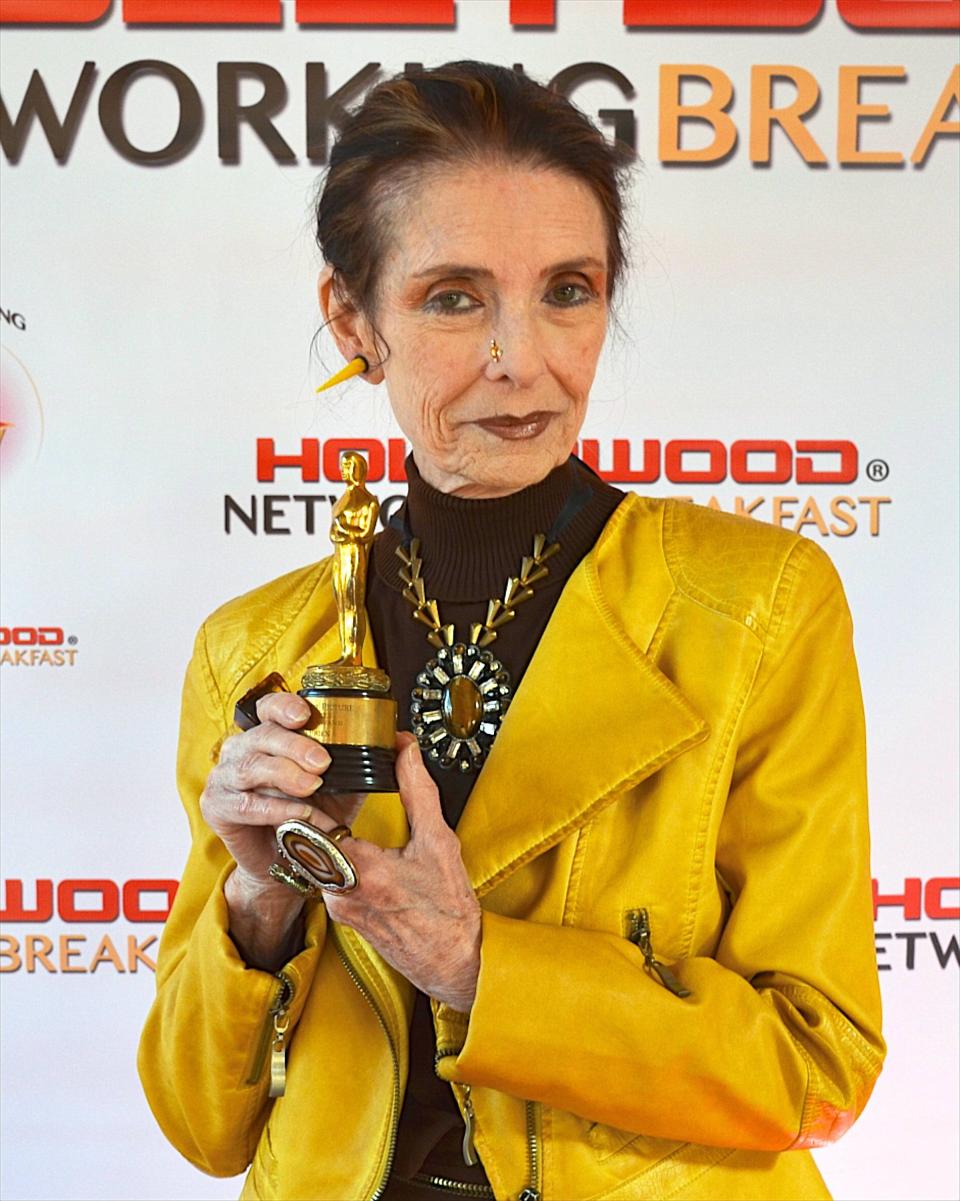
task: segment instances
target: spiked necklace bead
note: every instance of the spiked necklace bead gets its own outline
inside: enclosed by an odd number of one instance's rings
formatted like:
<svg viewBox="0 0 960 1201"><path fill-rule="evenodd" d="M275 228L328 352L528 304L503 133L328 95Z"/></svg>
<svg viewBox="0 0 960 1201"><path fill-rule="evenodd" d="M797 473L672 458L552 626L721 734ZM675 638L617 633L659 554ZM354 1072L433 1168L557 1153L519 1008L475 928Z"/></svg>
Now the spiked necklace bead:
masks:
<svg viewBox="0 0 960 1201"><path fill-rule="evenodd" d="M536 534L531 554L522 558L519 574L507 578L502 597L488 600L485 621L471 623L467 642L457 641L454 624L442 622L437 601L426 596L419 539L411 537L408 547L398 546L395 551L403 564L399 574L405 586L402 594L412 607L412 617L427 628L426 638L438 651L417 676L410 703L412 729L425 753L442 767L466 772L480 769L513 696L509 673L487 647L497 639L499 628L515 618L517 607L534 596L533 585L550 574L545 562L561 548L559 542L548 543L546 534Z"/></svg>

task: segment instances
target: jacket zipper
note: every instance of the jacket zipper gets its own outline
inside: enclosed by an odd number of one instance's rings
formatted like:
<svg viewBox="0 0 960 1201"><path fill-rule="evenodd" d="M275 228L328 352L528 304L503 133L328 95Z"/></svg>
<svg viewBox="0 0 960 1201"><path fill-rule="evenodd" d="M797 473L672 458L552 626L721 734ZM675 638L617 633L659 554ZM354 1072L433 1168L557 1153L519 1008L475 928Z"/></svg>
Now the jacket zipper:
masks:
<svg viewBox="0 0 960 1201"><path fill-rule="evenodd" d="M525 1101L528 1162L528 1184L519 1194L518 1201L542 1201L540 1176L541 1170L540 1137L538 1117L539 1107L537 1102ZM463 1156L465 1164L472 1166L478 1162L474 1141L475 1115L471 1098L471 1086L467 1083L464 1087L463 1107L465 1127L463 1141ZM489 1186L460 1184L438 1177L424 1177L424 1182L453 1190L486 1188ZM457 1053L462 1049L458 1046L438 1047L435 1057L435 1067L445 1055ZM476 1196L493 1196L492 1190L487 1193L472 1193Z"/></svg>
<svg viewBox="0 0 960 1201"><path fill-rule="evenodd" d="M467 1084L458 1087L463 1087L464 1134L462 1144L462 1152L464 1163L468 1166L473 1166L479 1162L474 1143L473 1133L475 1117L471 1097L471 1086ZM459 1053L462 1048L460 1045L444 1045L437 1047L434 1058L434 1069L436 1074L440 1060L449 1055Z"/></svg>
<svg viewBox="0 0 960 1201"><path fill-rule="evenodd" d="M518 1201L541 1201L542 1194L540 1177L541 1167L539 1124L539 1104L528 1099L525 1103L529 1172L529 1184L520 1192Z"/></svg>
<svg viewBox="0 0 960 1201"><path fill-rule="evenodd" d="M415 1182L447 1192L451 1192L473 1197L491 1199L496 1196L491 1186L479 1183L463 1182L440 1176L431 1175L423 1173L416 1173L413 1178Z"/></svg>
<svg viewBox="0 0 960 1201"><path fill-rule="evenodd" d="M467 1166L475 1166L479 1161L474 1144L473 1131L475 1117L471 1097L471 1086L467 1083L464 1090L465 1129L462 1146L463 1159Z"/></svg>
<svg viewBox="0 0 960 1201"><path fill-rule="evenodd" d="M274 974L280 984L267 1014L259 1037L252 1068L246 1084L257 1084L262 1075L268 1051L271 1051L271 1079L269 1097L283 1096L285 1081L285 1037L289 1024L288 1011L294 995L295 987L291 978L283 970Z"/></svg>
<svg viewBox="0 0 960 1201"><path fill-rule="evenodd" d="M385 1167L379 1184L369 1201L378 1201L386 1189L392 1167L396 1146L400 1112L400 1078L399 1061L393 1038L385 1018L369 990L351 963L340 940L340 936L335 933L334 944L338 955L350 978L371 1007L386 1036L390 1050L393 1069L393 1102L391 1118L391 1133Z"/></svg>
<svg viewBox="0 0 960 1201"><path fill-rule="evenodd" d="M682 998L691 996L692 992L682 984L670 969L656 958L653 947L648 910L643 908L628 911L627 916L630 927L627 938L641 949L646 968L657 976L662 984L675 995Z"/></svg>
<svg viewBox="0 0 960 1201"><path fill-rule="evenodd" d="M490 1185L473 1182L464 1182L445 1177L418 1172L413 1178L418 1182L442 1190L480 1198L494 1198L495 1194ZM464 1163L468 1166L475 1166L480 1161L474 1144L473 1133L475 1116L471 1096L471 1085L462 1085L463 1091L464 1129L462 1151ZM460 1046L444 1047L437 1048L435 1056L435 1070L442 1057L459 1052Z"/></svg>

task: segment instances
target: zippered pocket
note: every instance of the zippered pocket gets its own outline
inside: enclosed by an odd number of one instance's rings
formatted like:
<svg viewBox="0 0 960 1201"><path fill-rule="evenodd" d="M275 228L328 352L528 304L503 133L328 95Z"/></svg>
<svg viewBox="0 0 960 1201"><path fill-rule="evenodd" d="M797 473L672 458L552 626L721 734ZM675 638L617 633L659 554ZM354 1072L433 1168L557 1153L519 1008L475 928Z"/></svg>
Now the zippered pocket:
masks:
<svg viewBox="0 0 960 1201"><path fill-rule="evenodd" d="M626 910L627 938L640 948L643 956L645 969L673 994L681 998L692 996L692 992L682 984L668 966L656 957L653 946L648 910L644 908Z"/></svg>
<svg viewBox="0 0 960 1201"><path fill-rule="evenodd" d="M261 1029L251 1071L247 1081L249 1085L257 1084L261 1078L269 1051L270 1054L270 1084L268 1096L272 1098L283 1096L285 1088L286 1062L286 1034L289 1027L288 1011L294 995L295 988L292 980L285 972L281 971L274 974L278 982L278 987Z"/></svg>

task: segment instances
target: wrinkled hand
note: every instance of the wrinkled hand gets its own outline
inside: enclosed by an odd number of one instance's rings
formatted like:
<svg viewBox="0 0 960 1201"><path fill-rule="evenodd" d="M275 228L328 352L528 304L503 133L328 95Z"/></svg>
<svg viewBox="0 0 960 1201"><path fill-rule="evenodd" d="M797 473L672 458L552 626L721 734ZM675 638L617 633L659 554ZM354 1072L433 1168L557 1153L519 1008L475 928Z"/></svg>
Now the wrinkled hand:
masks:
<svg viewBox="0 0 960 1201"><path fill-rule="evenodd" d="M324 901L331 919L355 929L387 961L420 990L462 1012L469 1012L473 1003L480 966L481 910L463 865L458 837L443 817L437 787L425 767L416 738L406 731L397 735L397 776L400 794L410 825L410 840L402 849L382 848L359 838L345 838L339 844L355 865L360 880L357 889L344 894L325 894ZM322 830L334 826L318 813L313 820Z"/></svg>
<svg viewBox="0 0 960 1201"><path fill-rule="evenodd" d="M328 750L313 739L299 732L313 712L306 700L292 693L274 693L260 698L256 708L262 724L224 740L218 763L210 773L200 800L201 813L209 826L221 838L237 865L236 874L250 889L280 895L290 894L286 886L270 879L267 870L277 858L275 827L287 819L298 818L319 824L320 805L332 825L352 823L365 798L356 794L324 795L320 787L331 760Z"/></svg>
<svg viewBox="0 0 960 1201"><path fill-rule="evenodd" d="M200 799L201 812L209 827L223 842L236 865L223 887L230 918L229 932L248 966L273 971L303 946L303 897L269 875L270 865L278 859L274 828L286 819L297 818L325 827L352 823L365 798L354 794L322 795L323 774L331 762L327 749L300 732L313 711L306 701L295 694L275 693L259 698L256 709L262 724L224 740L216 767L211 771Z"/></svg>

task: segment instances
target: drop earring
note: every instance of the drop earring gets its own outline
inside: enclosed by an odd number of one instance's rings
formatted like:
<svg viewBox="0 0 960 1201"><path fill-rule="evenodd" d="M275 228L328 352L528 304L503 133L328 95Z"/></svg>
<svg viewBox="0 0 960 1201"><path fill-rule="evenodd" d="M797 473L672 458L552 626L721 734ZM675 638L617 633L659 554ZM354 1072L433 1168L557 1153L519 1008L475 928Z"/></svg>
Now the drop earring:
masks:
<svg viewBox="0 0 960 1201"><path fill-rule="evenodd" d="M369 369L369 363L363 355L357 355L345 366L316 388L317 394L358 375L366 373Z"/></svg>

